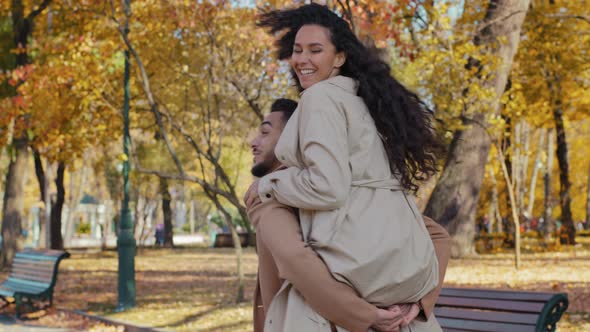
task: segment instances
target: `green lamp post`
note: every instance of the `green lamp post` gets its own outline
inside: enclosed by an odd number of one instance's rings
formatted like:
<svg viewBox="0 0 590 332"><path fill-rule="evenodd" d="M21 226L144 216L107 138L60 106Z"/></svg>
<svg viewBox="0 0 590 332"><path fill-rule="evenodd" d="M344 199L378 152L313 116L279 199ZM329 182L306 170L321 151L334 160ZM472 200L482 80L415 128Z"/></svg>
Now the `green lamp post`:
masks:
<svg viewBox="0 0 590 332"><path fill-rule="evenodd" d="M135 306L136 289L135 284L135 265L134 263L136 244L133 233L133 224L129 207L129 147L130 143L129 122L129 67L130 55L129 50L125 50L124 79L124 100L123 119L124 125L123 146L125 158L123 164L123 171L124 185L123 187L124 195L121 212L121 217L117 242L118 252L118 302L117 311L122 311ZM124 31L125 37L129 31L128 19L130 15L130 0L125 0L125 9L126 19Z"/></svg>

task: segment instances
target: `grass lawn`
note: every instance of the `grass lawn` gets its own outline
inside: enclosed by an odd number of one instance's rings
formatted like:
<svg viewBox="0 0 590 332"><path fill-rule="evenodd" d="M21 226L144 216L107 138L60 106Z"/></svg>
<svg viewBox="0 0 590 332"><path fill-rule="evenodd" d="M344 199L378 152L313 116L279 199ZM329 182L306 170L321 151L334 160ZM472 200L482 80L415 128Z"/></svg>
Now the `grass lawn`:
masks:
<svg viewBox="0 0 590 332"><path fill-rule="evenodd" d="M142 249L136 259L137 306L125 312L113 313L117 300L117 254L113 251L89 254L73 253L71 258L62 262L55 297L57 307L83 311L141 325L161 328L173 331L251 331L251 295L254 287L257 262L256 253L249 247L244 253L247 303L234 304L236 285L234 274L236 262L232 249L185 248L179 249ZM513 267L513 255L506 254L481 255L477 257L451 261L447 272L446 285L452 286L549 291L563 291L569 293L570 307L566 316L558 326L558 331L590 331L590 249L577 249L553 253L523 254L523 268L517 272Z"/></svg>

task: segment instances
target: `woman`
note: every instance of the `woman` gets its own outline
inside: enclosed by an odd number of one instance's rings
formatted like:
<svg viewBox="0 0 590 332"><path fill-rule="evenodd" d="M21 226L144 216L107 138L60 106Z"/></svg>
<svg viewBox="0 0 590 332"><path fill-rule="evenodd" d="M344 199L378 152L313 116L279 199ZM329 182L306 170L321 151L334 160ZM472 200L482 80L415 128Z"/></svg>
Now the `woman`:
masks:
<svg viewBox="0 0 590 332"><path fill-rule="evenodd" d="M278 41L280 59L290 58L293 75L302 94L299 106L287 124L274 152L287 168L260 178L258 192L261 200L277 199L281 203L299 208L302 232L305 240L323 259L335 278L352 286L369 302L384 308L399 303L414 303L435 288L438 281L438 269L433 247L414 201L406 192L418 190L417 182L436 172L436 155L442 146L431 125L432 116L415 95L406 89L390 75L390 68L379 56L377 50L365 47L353 33L347 23L324 6L313 4L294 9L274 11L261 15L259 26L270 28L271 33L286 31ZM297 291L286 286L275 298L270 309L265 330L288 331L306 331L315 324L319 327L327 323L307 306ZM440 331L435 319L424 322L414 320L405 329L413 331ZM311 319L302 321L300 315L306 315Z"/></svg>

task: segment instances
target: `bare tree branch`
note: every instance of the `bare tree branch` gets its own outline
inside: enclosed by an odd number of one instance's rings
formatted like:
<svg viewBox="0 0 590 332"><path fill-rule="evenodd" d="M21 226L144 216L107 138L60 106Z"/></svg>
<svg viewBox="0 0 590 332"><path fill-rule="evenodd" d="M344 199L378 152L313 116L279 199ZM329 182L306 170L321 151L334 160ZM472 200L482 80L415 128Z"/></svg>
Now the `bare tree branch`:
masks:
<svg viewBox="0 0 590 332"><path fill-rule="evenodd" d="M179 159L170 141L159 110L150 86L150 81L145 67L137 52L131 43L126 33L126 27L122 27L113 15L112 19L118 24L118 30L128 50L133 56L138 66L141 77L140 81L145 94L148 99L148 103L150 104L150 110L155 117L160 131L172 158L174 161L177 168L181 175L185 175L185 172ZM125 13L127 20L130 18L130 11ZM113 11L114 16L114 6L111 0L111 4Z"/></svg>
<svg viewBox="0 0 590 332"><path fill-rule="evenodd" d="M30 12L26 19L27 20L31 21L32 20L41 13L48 7L52 0L44 0L36 9Z"/></svg>
<svg viewBox="0 0 590 332"><path fill-rule="evenodd" d="M585 21L586 23L590 23L590 16L582 15L577 15L559 14L549 14L544 16L549 18L564 19L575 19Z"/></svg>
<svg viewBox="0 0 590 332"><path fill-rule="evenodd" d="M523 13L527 13L526 12L525 10L522 10L518 11L514 11L506 15L489 21L484 24L479 24L475 32L477 34L481 32L483 30L497 23L510 19L512 16Z"/></svg>

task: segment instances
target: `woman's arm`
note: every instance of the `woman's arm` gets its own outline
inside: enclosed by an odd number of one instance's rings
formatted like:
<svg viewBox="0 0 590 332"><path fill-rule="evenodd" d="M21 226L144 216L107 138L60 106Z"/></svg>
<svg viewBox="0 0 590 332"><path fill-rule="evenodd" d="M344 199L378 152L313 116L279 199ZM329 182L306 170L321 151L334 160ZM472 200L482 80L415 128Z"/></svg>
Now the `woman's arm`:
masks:
<svg viewBox="0 0 590 332"><path fill-rule="evenodd" d="M344 204L348 195L351 181L351 173L349 162L347 123L344 111L335 99L337 95L332 89L338 88L325 84L318 84L318 87L314 86L304 93L300 102L300 110L298 127L299 141L291 144L299 143L299 147L305 168L290 167L286 169L269 174L260 179L258 191L261 200L266 201L274 198L282 203L299 208L315 210L329 210L337 208ZM283 158L277 154L279 161Z"/></svg>

